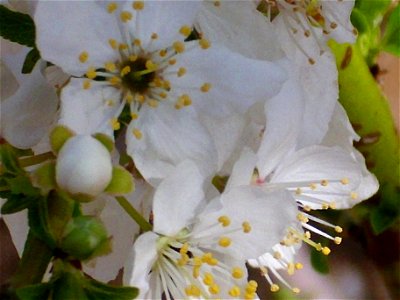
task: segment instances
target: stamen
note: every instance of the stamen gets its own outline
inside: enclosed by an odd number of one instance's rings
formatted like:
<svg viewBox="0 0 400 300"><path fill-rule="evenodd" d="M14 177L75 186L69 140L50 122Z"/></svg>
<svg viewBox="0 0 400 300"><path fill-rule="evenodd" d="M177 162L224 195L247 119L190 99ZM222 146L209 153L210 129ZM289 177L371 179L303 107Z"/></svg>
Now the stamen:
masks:
<svg viewBox="0 0 400 300"><path fill-rule="evenodd" d="M132 4L133 9L136 10L143 10L144 8L144 1L134 1Z"/></svg>
<svg viewBox="0 0 400 300"><path fill-rule="evenodd" d="M179 31L179 33L183 35L184 37L188 37L191 33L192 29L189 26L185 25L181 27Z"/></svg>
<svg viewBox="0 0 400 300"><path fill-rule="evenodd" d="M122 11L120 15L120 17L121 21L125 23L131 20L132 18L133 17L131 12L127 11Z"/></svg>
<svg viewBox="0 0 400 300"><path fill-rule="evenodd" d="M178 53L180 53L184 52L185 48L185 47L184 43L180 41L175 41L177 42L174 42L172 46L173 46L174 50Z"/></svg>
<svg viewBox="0 0 400 300"><path fill-rule="evenodd" d="M107 10L109 14L110 12L110 14L114 12L118 7L117 3L113 2L109 3L107 6Z"/></svg>
<svg viewBox="0 0 400 300"><path fill-rule="evenodd" d="M87 60L89 56L88 52L84 51L79 55L79 60L81 63L85 63Z"/></svg>

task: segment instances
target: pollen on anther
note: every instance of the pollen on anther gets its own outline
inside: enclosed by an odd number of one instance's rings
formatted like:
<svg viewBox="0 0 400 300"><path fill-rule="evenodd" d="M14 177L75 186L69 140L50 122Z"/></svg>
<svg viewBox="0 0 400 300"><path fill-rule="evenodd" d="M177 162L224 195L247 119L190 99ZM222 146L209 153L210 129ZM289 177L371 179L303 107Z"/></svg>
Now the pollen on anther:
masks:
<svg viewBox="0 0 400 300"><path fill-rule="evenodd" d="M221 223L222 226L225 227L229 226L231 222L230 218L227 216L221 216L218 218L218 222Z"/></svg>
<svg viewBox="0 0 400 300"><path fill-rule="evenodd" d="M144 1L134 1L132 5L133 9L138 10L142 10L144 7Z"/></svg>
<svg viewBox="0 0 400 300"><path fill-rule="evenodd" d="M114 118L110 119L110 124L113 130L119 130L120 128L120 124L117 118Z"/></svg>
<svg viewBox="0 0 400 300"><path fill-rule="evenodd" d="M176 63L176 59L171 59L167 62L171 65L174 65Z"/></svg>
<svg viewBox="0 0 400 300"><path fill-rule="evenodd" d="M233 297L239 297L241 293L240 288L237 286L233 286L229 291L229 295Z"/></svg>
<svg viewBox="0 0 400 300"><path fill-rule="evenodd" d="M116 70L116 66L115 64L111 62L107 62L106 64L105 62L105 69L109 72L114 72Z"/></svg>
<svg viewBox="0 0 400 300"><path fill-rule="evenodd" d="M246 221L242 223L242 228L244 233L248 233L250 232L252 228L249 222Z"/></svg>
<svg viewBox="0 0 400 300"><path fill-rule="evenodd" d="M178 53L180 53L184 52L185 48L185 47L184 43L180 41L175 41L177 42L174 42L172 46L173 46L174 50Z"/></svg>
<svg viewBox="0 0 400 300"><path fill-rule="evenodd" d="M121 21L126 23L127 22L131 20L132 18L132 13L128 11L122 11L120 15Z"/></svg>
<svg viewBox="0 0 400 300"><path fill-rule="evenodd" d="M297 294L301 293L300 292L300 289L298 288L293 288L292 291Z"/></svg>
<svg viewBox="0 0 400 300"><path fill-rule="evenodd" d="M199 44L202 49L208 49L211 45L211 43L206 39L202 38L199 40Z"/></svg>
<svg viewBox="0 0 400 300"><path fill-rule="evenodd" d="M131 113L131 118L132 120L136 120L138 118L138 114L136 113Z"/></svg>
<svg viewBox="0 0 400 300"><path fill-rule="evenodd" d="M131 72L131 70L130 66L126 66L121 70L120 75L123 77Z"/></svg>
<svg viewBox="0 0 400 300"><path fill-rule="evenodd" d="M186 69L183 67L182 67L178 69L177 76L180 77L181 77L186 74Z"/></svg>
<svg viewBox="0 0 400 300"><path fill-rule="evenodd" d="M315 60L311 58L309 58L308 61L311 65L314 65L315 64Z"/></svg>
<svg viewBox="0 0 400 300"><path fill-rule="evenodd" d="M133 44L135 46L139 46L137 47L141 46L141 40L139 39L134 39Z"/></svg>
<svg viewBox="0 0 400 300"><path fill-rule="evenodd" d="M239 279L243 277L244 275L244 274L243 270L239 267L234 267L232 270L232 277L236 279Z"/></svg>
<svg viewBox="0 0 400 300"><path fill-rule="evenodd" d="M142 133L139 129L135 128L132 130L132 132L136 139L140 140L142 137Z"/></svg>
<svg viewBox="0 0 400 300"><path fill-rule="evenodd" d="M324 255L329 255L331 251L328 247L323 247L321 250Z"/></svg>
<svg viewBox="0 0 400 300"><path fill-rule="evenodd" d="M188 37L190 35L191 31L192 31L190 27L186 25L185 25L181 27L179 31L179 33L183 35L184 37Z"/></svg>
<svg viewBox="0 0 400 300"><path fill-rule="evenodd" d="M322 180L321 183L322 186L327 186L328 184L328 180Z"/></svg>
<svg viewBox="0 0 400 300"><path fill-rule="evenodd" d="M300 263L296 263L295 266L296 269L299 270L303 269L303 264Z"/></svg>
<svg viewBox="0 0 400 300"><path fill-rule="evenodd" d="M347 178L342 178L341 181L342 184L345 185L349 184L349 179Z"/></svg>
<svg viewBox="0 0 400 300"><path fill-rule="evenodd" d="M157 69L157 64L156 64L151 60L147 60L145 64L146 69L149 70Z"/></svg>
<svg viewBox="0 0 400 300"><path fill-rule="evenodd" d="M205 93L209 91L211 88L211 84L209 83L204 83L200 88L201 92Z"/></svg>
<svg viewBox="0 0 400 300"><path fill-rule="evenodd" d="M340 237L335 237L334 240L335 244L339 245L340 243L341 245L342 239L341 237Z"/></svg>
<svg viewBox="0 0 400 300"><path fill-rule="evenodd" d="M87 70L86 75L86 77L90 79L94 79L97 75L95 68L91 67Z"/></svg>
<svg viewBox="0 0 400 300"><path fill-rule="evenodd" d="M227 237L222 237L219 239L219 243L218 241L219 246L224 247L229 247L231 243L231 239Z"/></svg>
<svg viewBox="0 0 400 300"><path fill-rule="evenodd" d="M281 289L280 288L277 284L272 284L270 288L270 291L273 292L277 292Z"/></svg>
<svg viewBox="0 0 400 300"><path fill-rule="evenodd" d="M84 51L79 55L79 60L81 63L85 63L87 60L89 56L88 52Z"/></svg>
<svg viewBox="0 0 400 300"><path fill-rule="evenodd" d="M118 42L114 39L109 39L109 41L108 41L110 46L114 49L117 49L118 47Z"/></svg>
<svg viewBox="0 0 400 300"><path fill-rule="evenodd" d="M91 86L91 80L84 80L83 83L83 89L89 89Z"/></svg>
<svg viewBox="0 0 400 300"><path fill-rule="evenodd" d="M158 34L156 33L152 33L151 35L151 39L154 40L156 40L158 38Z"/></svg>
<svg viewBox="0 0 400 300"><path fill-rule="evenodd" d="M338 234L339 233L343 232L343 229L339 226L335 226L335 230Z"/></svg>
<svg viewBox="0 0 400 300"><path fill-rule="evenodd" d="M358 194L355 192L351 192L350 195L351 199L356 200L358 199Z"/></svg>
<svg viewBox="0 0 400 300"><path fill-rule="evenodd" d="M107 5L107 9L108 13L113 13L118 7L117 3L113 2L112 2Z"/></svg>

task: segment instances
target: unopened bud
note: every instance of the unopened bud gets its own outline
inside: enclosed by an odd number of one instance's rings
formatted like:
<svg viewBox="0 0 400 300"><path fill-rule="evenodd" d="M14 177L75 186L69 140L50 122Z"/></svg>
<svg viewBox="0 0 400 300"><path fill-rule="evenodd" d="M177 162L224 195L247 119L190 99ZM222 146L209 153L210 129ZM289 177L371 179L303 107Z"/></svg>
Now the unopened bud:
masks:
<svg viewBox="0 0 400 300"><path fill-rule="evenodd" d="M112 177L112 165L110 153L99 141L92 137L87 135L78 135L67 140L61 149L58 156L56 166L56 180L59 187L72 194L80 194L92 196L96 196L106 188L110 182Z"/></svg>

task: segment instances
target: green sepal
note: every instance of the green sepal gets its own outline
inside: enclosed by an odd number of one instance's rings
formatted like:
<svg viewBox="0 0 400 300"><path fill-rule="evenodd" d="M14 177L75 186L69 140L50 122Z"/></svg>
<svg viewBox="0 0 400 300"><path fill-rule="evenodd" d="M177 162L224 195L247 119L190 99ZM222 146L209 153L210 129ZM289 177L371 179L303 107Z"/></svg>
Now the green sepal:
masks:
<svg viewBox="0 0 400 300"><path fill-rule="evenodd" d="M56 182L55 178L56 174L55 169L55 163L56 162L53 161L45 163L44 164L34 171L31 175L33 185L41 189L41 190L44 195L48 194L49 191L55 189L57 185Z"/></svg>
<svg viewBox="0 0 400 300"><path fill-rule="evenodd" d="M112 174L112 178L110 183L105 190L105 192L116 195L125 194L132 192L134 189L134 180L132 174L127 171L127 170L120 166L114 166L113 169Z"/></svg>
<svg viewBox="0 0 400 300"><path fill-rule="evenodd" d="M102 133L98 133L92 136L105 146L110 153L113 151L114 147L114 141L107 135Z"/></svg>
<svg viewBox="0 0 400 300"><path fill-rule="evenodd" d="M81 260L85 260L94 257L95 254L107 254L111 248L109 244L110 242L109 238L108 238L106 229L102 223L96 218L89 216L78 216L78 217L71 219L65 227L62 240L60 244L60 248L72 257Z"/></svg>
<svg viewBox="0 0 400 300"><path fill-rule="evenodd" d="M73 131L66 127L61 125L60 125L56 127L55 127L50 134L50 144L53 152L57 154L60 150L67 140L74 136L75 134Z"/></svg>
<svg viewBox="0 0 400 300"><path fill-rule="evenodd" d="M22 73L24 74L28 74L31 73L34 68L36 64L39 60L40 58L40 54L36 47L30 50L30 51L26 56L22 69Z"/></svg>
<svg viewBox="0 0 400 300"><path fill-rule="evenodd" d="M17 295L20 300L39 300L48 299L52 286L52 284L48 283L39 283L41 284L30 285L17 289L16 292Z"/></svg>
<svg viewBox="0 0 400 300"><path fill-rule="evenodd" d="M0 160L1 164L0 168L1 174L4 173L16 174L20 173L24 173L23 169L19 166L18 158L13 148L8 144L3 144L1 145L0 146Z"/></svg>
<svg viewBox="0 0 400 300"><path fill-rule="evenodd" d="M85 300L89 300L85 292L83 287L81 278L72 273L68 272L64 272L53 284L52 299L55 300L65 300L70 299Z"/></svg>
<svg viewBox="0 0 400 300"><path fill-rule="evenodd" d="M400 5L397 5L396 7L391 13L388 19L388 21L386 25L385 32L382 40L383 48L386 51L397 56L400 56Z"/></svg>
<svg viewBox="0 0 400 300"><path fill-rule="evenodd" d="M138 295L138 289L134 287L121 287L108 285L93 279L88 279L85 289L89 299L94 300L106 300L110 299L117 300L126 300L135 299Z"/></svg>
<svg viewBox="0 0 400 300"><path fill-rule="evenodd" d="M29 15L13 11L9 9L3 5L0 5L0 21L1 19L0 28L0 35L4 38L17 43L30 47L35 47L35 25L32 19Z"/></svg>

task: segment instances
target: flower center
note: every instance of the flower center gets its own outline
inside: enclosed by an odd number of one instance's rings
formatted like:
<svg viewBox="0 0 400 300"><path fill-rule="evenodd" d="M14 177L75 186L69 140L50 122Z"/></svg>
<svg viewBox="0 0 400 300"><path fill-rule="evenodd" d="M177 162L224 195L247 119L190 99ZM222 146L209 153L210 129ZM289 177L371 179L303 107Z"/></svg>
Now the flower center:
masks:
<svg viewBox="0 0 400 300"><path fill-rule="evenodd" d="M154 80L156 76L156 66L152 66L148 63L149 61L144 58L139 58L133 62L129 61L122 66L121 71L123 75L122 78L122 83L125 88L130 90L133 93L138 93L142 94L148 92L149 86ZM124 75L124 69L126 73Z"/></svg>

